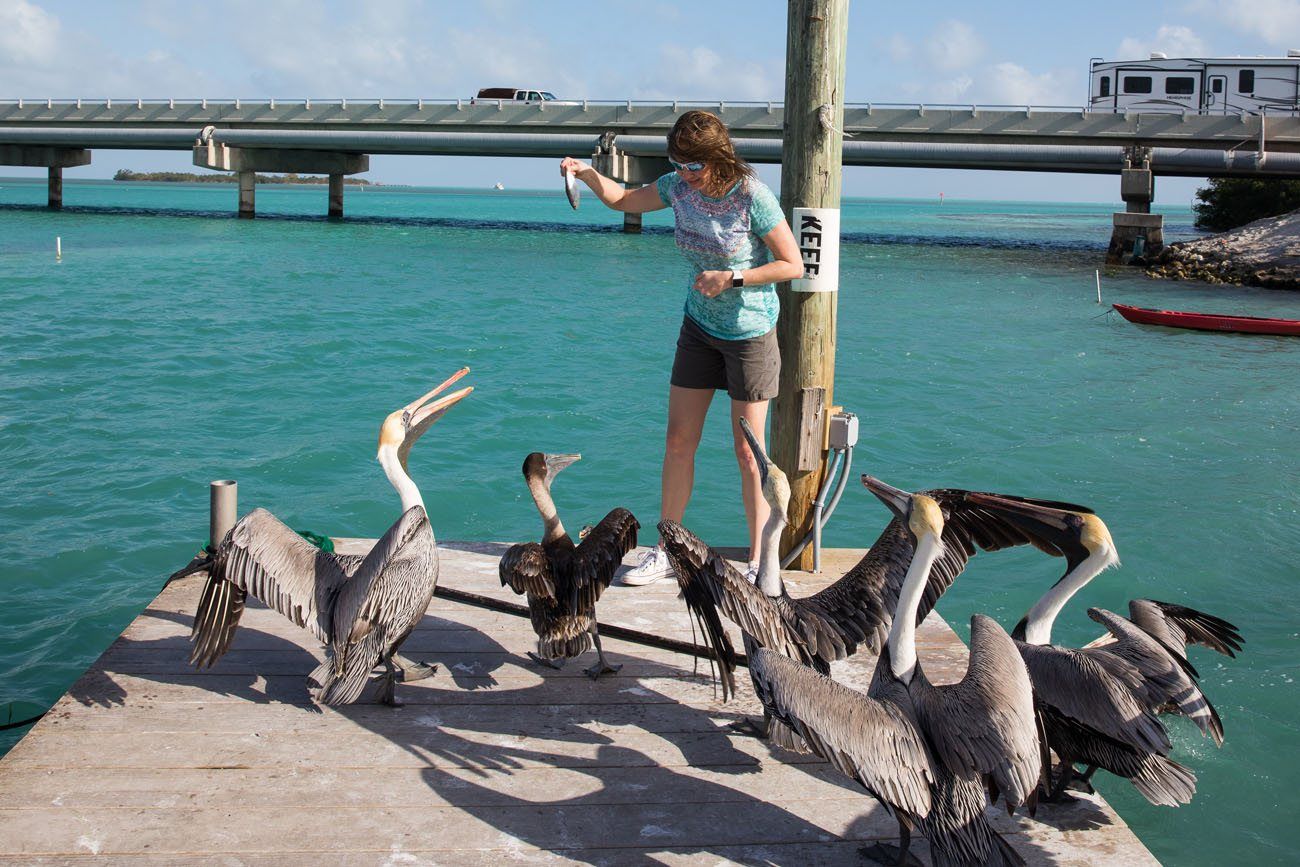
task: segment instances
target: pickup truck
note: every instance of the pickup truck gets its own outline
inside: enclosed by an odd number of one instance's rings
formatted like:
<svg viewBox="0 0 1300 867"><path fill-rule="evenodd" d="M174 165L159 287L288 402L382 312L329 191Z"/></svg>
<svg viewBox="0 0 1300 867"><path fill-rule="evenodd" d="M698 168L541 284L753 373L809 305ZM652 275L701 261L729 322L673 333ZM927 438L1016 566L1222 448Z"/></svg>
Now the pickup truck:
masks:
<svg viewBox="0 0 1300 867"><path fill-rule="evenodd" d="M480 89L475 97L471 99L471 103L497 100L528 103L535 102L560 102L552 93L535 89L519 88L503 88L496 87Z"/></svg>

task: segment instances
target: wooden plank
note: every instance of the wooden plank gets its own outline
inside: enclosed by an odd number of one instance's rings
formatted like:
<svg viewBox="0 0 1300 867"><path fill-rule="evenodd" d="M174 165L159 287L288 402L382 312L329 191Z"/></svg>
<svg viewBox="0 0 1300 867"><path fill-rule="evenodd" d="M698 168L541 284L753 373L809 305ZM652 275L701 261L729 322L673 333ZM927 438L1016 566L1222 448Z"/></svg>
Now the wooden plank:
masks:
<svg viewBox="0 0 1300 867"><path fill-rule="evenodd" d="M526 620L478 609L434 604L404 649L413 658L427 657L445 667L432 679L397 687L406 707L318 708L306 698L305 675L322 656L313 638L268 609L249 607L231 653L210 671L196 672L187 664L189 623L202 580L198 576L167 587L39 724L0 763L0 864L153 863L309 864L442 863L499 865L504 859L543 864L861 863L856 850L864 841L894 836L894 822L861 790L812 757L788 754L725 728L758 708L743 671L738 699L721 705L706 669L677 653L610 640L606 650L626 668L595 683L579 673L583 659L561 672L540 669L523 655L536 641ZM1071 808L1041 808L1037 820L990 815L1031 864L1155 863L1100 797ZM601 602L601 616L639 628L690 638L686 612L672 584L612 589ZM442 578L478 593L502 593L494 565L505 545L446 546ZM965 648L933 614L918 632L928 674L940 681L956 679L965 668ZM834 665L836 678L865 689L875 661L864 655ZM791 592L801 595L823 586L825 578L798 577ZM861 553L827 552L827 562L854 563Z"/></svg>

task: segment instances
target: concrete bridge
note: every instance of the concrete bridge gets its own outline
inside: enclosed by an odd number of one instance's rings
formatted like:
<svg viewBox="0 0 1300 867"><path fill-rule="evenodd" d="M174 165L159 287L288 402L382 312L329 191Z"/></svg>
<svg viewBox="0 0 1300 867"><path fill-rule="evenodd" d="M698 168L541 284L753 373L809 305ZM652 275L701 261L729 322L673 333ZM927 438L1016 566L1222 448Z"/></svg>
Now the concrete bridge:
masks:
<svg viewBox="0 0 1300 867"><path fill-rule="evenodd" d="M344 176L369 170L369 153L552 157L590 154L601 172L631 186L646 183L668 170L664 135L681 113L696 107L716 112L731 129L741 155L754 163L780 163L784 113L781 103L592 101L516 102L505 100L150 100L0 100L0 164L48 167L50 207L62 206L62 168L90 163L92 148L193 150L195 165L240 175L240 216L254 215L255 172L292 172L330 176L329 215L342 216ZM1286 115L1097 112L1068 107L856 104L844 107L844 165L1080 172L1119 174L1126 212L1117 215L1111 258L1122 257L1140 237L1145 250L1162 246L1160 216L1149 214L1155 175L1300 177L1300 116ZM639 231L639 216L629 215L624 228Z"/></svg>

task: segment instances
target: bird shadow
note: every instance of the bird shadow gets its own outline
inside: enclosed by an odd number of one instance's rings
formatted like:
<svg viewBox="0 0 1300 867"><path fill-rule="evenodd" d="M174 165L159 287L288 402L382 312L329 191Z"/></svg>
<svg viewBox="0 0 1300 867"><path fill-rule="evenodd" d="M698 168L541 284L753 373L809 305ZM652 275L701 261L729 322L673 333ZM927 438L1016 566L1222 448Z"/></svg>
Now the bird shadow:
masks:
<svg viewBox="0 0 1300 867"><path fill-rule="evenodd" d="M705 686L708 680L685 665L655 662L649 679L630 674L648 660L615 650L609 661L626 665L624 673L592 683L576 671L545 672L492 637L496 631L475 628L427 613L401 650L412 659L438 663L440 673L427 680L397 686L403 709L361 704L335 708L318 708L307 695L306 677L322 656L302 643L245 624L237 633L228 654L203 673L186 671L193 599L163 596L110 649L70 693L80 704L106 707L163 699L138 686L141 679L260 704L283 703L313 715L337 715L415 758L420 781L438 799L520 845L594 863L643 863L655 853L706 854L744 863L790 863L794 846L808 847L822 863L857 863L856 845L881 836L880 822L864 814L829 827L817 813L804 815L793 791L751 792L748 780L768 763L794 764L824 783L854 788L824 766L741 741L720 725L743 716L737 711L687 704L653 686L655 677ZM538 770L551 774L546 785L534 785ZM304 757L327 771L328 757ZM1054 863L1042 855L1030 863Z"/></svg>

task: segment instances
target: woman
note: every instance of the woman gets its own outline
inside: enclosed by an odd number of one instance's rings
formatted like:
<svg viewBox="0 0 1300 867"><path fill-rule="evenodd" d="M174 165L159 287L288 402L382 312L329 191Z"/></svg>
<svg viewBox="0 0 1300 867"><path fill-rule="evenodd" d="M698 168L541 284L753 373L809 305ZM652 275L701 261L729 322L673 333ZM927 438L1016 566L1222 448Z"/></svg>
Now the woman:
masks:
<svg viewBox="0 0 1300 867"><path fill-rule="evenodd" d="M737 157L727 129L717 117L701 110L683 113L668 136L668 155L674 171L659 178L654 185L628 190L573 157L561 160L561 174L575 173L607 207L617 211L639 213L673 207L676 243L692 270L670 383L667 432L661 483L661 517L681 522L693 487L694 460L708 408L716 390L726 390L731 399L731 428L741 476L743 504L749 529L751 578L756 570L759 534L769 511L761 492L757 466L738 424L742 417L762 437L769 403L778 391L780 360L775 331L779 306L774 283L801 277L803 268L796 242L774 194L755 175L752 168ZM622 580L629 585L642 585L673 578L663 547L655 546Z"/></svg>

